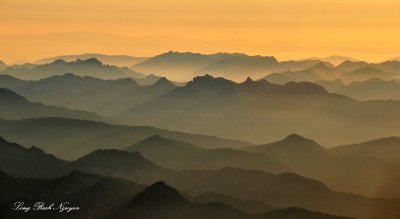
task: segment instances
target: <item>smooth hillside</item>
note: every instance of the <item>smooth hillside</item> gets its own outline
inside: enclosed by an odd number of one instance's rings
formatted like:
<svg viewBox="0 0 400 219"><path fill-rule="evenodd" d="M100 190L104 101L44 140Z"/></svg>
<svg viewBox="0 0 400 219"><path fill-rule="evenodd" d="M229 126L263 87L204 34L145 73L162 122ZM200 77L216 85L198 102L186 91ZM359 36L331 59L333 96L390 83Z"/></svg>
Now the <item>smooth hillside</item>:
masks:
<svg viewBox="0 0 400 219"><path fill-rule="evenodd" d="M93 113L83 111L51 106L36 102L32 102L16 93L10 90L4 88L0 88L0 119L24 119L28 118L49 117L60 117L64 118L85 119L99 121L112 121Z"/></svg>
<svg viewBox="0 0 400 219"><path fill-rule="evenodd" d="M188 143L164 138L158 135L155 135L134 144L126 149L129 151L137 151L147 158L156 162L162 166L177 170L190 169L217 169L227 167L236 167L246 169L258 169L270 172L277 173L283 172L288 170L284 165L266 156L262 156L233 149L228 148L212 149L203 149Z"/></svg>
<svg viewBox="0 0 400 219"><path fill-rule="evenodd" d="M36 119L13 120L0 120L0 132L3 137L11 141L26 145L35 145L43 149L48 152L65 159L76 159L92 151L99 149L124 149L133 144L153 135L160 135L169 138L190 143L205 148L224 148L228 147L237 148L251 145L246 142L210 136L191 134L182 132L170 131L148 126L128 126L114 125L100 122L70 119L60 118L34 118Z"/></svg>

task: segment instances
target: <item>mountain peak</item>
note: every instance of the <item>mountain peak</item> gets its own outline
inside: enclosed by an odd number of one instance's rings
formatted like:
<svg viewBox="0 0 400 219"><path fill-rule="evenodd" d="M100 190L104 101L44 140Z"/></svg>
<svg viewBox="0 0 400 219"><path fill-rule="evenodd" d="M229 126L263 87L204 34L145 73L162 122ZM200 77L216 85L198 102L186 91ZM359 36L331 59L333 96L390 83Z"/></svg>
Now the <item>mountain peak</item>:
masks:
<svg viewBox="0 0 400 219"><path fill-rule="evenodd" d="M163 181L159 181L146 188L146 189L137 195L131 204L135 206L140 205L172 205L188 203L188 201L175 189L169 186L164 182Z"/></svg>
<svg viewBox="0 0 400 219"><path fill-rule="evenodd" d="M58 59L56 60L51 64L65 64L68 63L64 60L62 59Z"/></svg>
<svg viewBox="0 0 400 219"><path fill-rule="evenodd" d="M249 75L243 83L244 84L248 84L254 82L254 81L250 76L249 78Z"/></svg>
<svg viewBox="0 0 400 219"><path fill-rule="evenodd" d="M103 65L103 63L96 58L91 58L84 60L82 60L78 58L75 63L91 64L94 65Z"/></svg>
<svg viewBox="0 0 400 219"><path fill-rule="evenodd" d="M289 135L283 140L290 141L295 141L302 140L300 141L306 140L310 140L308 139L303 137L295 133L293 133Z"/></svg>
<svg viewBox="0 0 400 219"><path fill-rule="evenodd" d="M169 81L166 77L162 77L160 78L156 81L157 82L153 84L156 86L175 86L174 84Z"/></svg>
<svg viewBox="0 0 400 219"><path fill-rule="evenodd" d="M192 78L194 79L190 82L185 86L199 87L210 88L216 88L220 89L223 88L232 87L236 85L236 83L234 82L221 77L214 77L208 74L207 74L203 76L198 76L194 78Z"/></svg>
<svg viewBox="0 0 400 219"><path fill-rule="evenodd" d="M287 137L280 141L278 142L283 143L290 145L305 145L312 146L316 148L321 148L321 147L318 143L311 139L306 138L297 134L294 133L287 136Z"/></svg>
<svg viewBox="0 0 400 219"><path fill-rule="evenodd" d="M335 67L331 64L324 62L319 62L319 63L309 68L309 69L314 70L326 70L334 68Z"/></svg>

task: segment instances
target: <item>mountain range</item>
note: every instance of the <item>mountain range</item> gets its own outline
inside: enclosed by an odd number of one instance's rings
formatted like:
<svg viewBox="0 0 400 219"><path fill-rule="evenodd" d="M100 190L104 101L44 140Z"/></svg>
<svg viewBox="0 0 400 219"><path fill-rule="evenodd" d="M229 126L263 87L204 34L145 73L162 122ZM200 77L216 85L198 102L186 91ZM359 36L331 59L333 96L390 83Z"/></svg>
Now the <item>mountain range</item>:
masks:
<svg viewBox="0 0 400 219"><path fill-rule="evenodd" d="M345 217L338 217L298 208L291 208L255 214L246 213L221 203L200 203L192 202L183 197L177 190L169 186L163 182L158 182L146 187L146 186L122 179L92 175L75 171L65 176L51 179L33 179L17 178L1 173L0 174L2 181L0 200L0 216L6 219L18 217L19 218L83 218L87 219L94 218L98 219L131 218L141 218L145 219L164 218L170 217L176 219L192 217L201 219L218 218L245 218L290 219L292 214L296 214L297 218L312 219L316 218L323 219L340 219ZM70 205L79 206L79 211L73 211L66 213L57 213L57 211L30 211L26 213L10 210L9 203L15 200L24 201L24 205L30 205L36 200L41 200L47 204L55 200L59 200L62 196ZM53 207L59 211L58 206Z"/></svg>
<svg viewBox="0 0 400 219"><path fill-rule="evenodd" d="M155 98L178 87L164 78L159 78L154 84L146 86L140 85L134 80L130 78L125 78L113 80L106 80L85 76L77 76L70 73L33 81L26 81L18 79L8 75L0 75L0 87L7 88L12 90L34 101L40 102L51 105L83 110L93 112L107 116L112 116L128 109ZM99 95L99 90L102 90L102 95Z"/></svg>
<svg viewBox="0 0 400 219"><path fill-rule="evenodd" d="M76 159L91 151L98 149L112 148L117 149L124 149L133 144L154 135L158 135L196 145L203 148L225 148L227 147L236 148L248 146L251 144L243 141L220 138L213 136L198 135L181 132L165 130L148 126L128 126L116 125L93 121L62 118L32 118L34 119L12 120L8 120L0 119L0 133L8 140L25 145L35 145L43 149L64 159Z"/></svg>
<svg viewBox="0 0 400 219"><path fill-rule="evenodd" d="M149 125L171 130L221 136L227 138L233 138L260 144L266 142L270 142L283 137L290 133L299 133L316 140L327 147L364 141L385 136L397 136L398 119L396 112L400 106L400 102L379 100L367 101L359 101L340 95L328 92L320 86L309 82L291 82L281 85L270 83L263 80L254 81L249 78L244 83L238 83L221 78L215 78L208 75L195 78L183 87L178 87L164 78L159 79L155 84L148 86L141 86L131 79L103 80L90 77L82 77L69 74L33 81L24 81L7 76L0 76L0 86L5 86L27 96L31 99L47 104L94 112L109 117L109 122L117 122L129 125ZM27 107L14 110L20 105L9 105L1 107L8 109L9 117L3 117L9 119L28 118L32 116L25 113ZM91 118L68 116L52 112L39 114L36 109L34 117L48 117L55 116L84 119L101 120L98 118ZM22 110L25 117L11 116L11 114ZM341 83L330 85L330 89L338 89ZM24 99L14 93L13 99ZM103 95L98 95L98 90L104 90ZM366 127L367 123L369 129L361 129L358 127ZM118 146L121 141L112 143ZM325 86L329 83L318 82ZM381 120L381 115L385 116L385 120ZM345 87L352 87L355 83Z"/></svg>
<svg viewBox="0 0 400 219"><path fill-rule="evenodd" d="M63 60L67 62L72 62L78 60L76 59L85 60L95 58L103 63L107 65L112 65L122 67L128 67L133 65L144 61L149 58L143 57L136 57L125 55L110 55L91 53L86 54L70 55L65 55L53 57L43 58L32 63L38 65L48 64L53 62L57 60Z"/></svg>
<svg viewBox="0 0 400 219"><path fill-rule="evenodd" d="M109 207L102 209L99 213L106 215L113 205L108 205L98 202L126 203L127 209L117 212L117 218L143 214L139 207L150 206L153 212L163 211L165 205L188 203L190 202L186 199L165 183L188 193L189 197L209 191L241 200L254 200L269 204L277 208L286 208L293 206L340 215L345 215L360 218L375 218L376 214L388 218L398 218L400 201L396 199L374 199L346 193L335 192L318 181L290 173L285 173L276 175L260 171L243 170L234 168L227 168L215 170L196 170L174 171L160 167L149 161L136 152L132 153L114 150L97 150L81 158L66 164L59 170L49 173L53 177L59 175L58 178L50 179L43 178L38 180L30 179L26 180L10 177L3 173L0 175L2 184L1 189L6 191L1 196L2 204L14 200L18 200L19 194L28 204L30 200L76 200L69 203L80 203L78 198L85 198L83 205L92 205L97 206L102 204ZM129 192L120 192L109 191L113 188L114 180L108 181L107 187L100 190L95 190L90 186L100 182L97 176L82 174L75 171L81 171L92 174L125 178L143 184L154 184L141 192L127 202L118 199L118 195L123 194L129 196ZM179 212L184 214L187 210L178 209L173 215ZM11 157L17 157L22 155L7 153ZM123 181L125 189L131 183ZM30 165L34 165L36 158L32 158ZM232 215L241 215L237 209ZM24 188L20 192L18 185ZM90 201L95 197L98 201ZM140 188L136 183L134 188ZM166 183L156 182L161 180ZM80 194L81 190L86 193ZM37 162L42 162L39 158ZM155 198L153 194L158 194ZM268 218L264 214L263 218ZM204 216L199 218L209 218ZM88 194L88 190L92 192ZM20 146L10 145L16 147Z"/></svg>
<svg viewBox="0 0 400 219"><path fill-rule="evenodd" d="M215 218L250 219L332 219L336 218L381 219L400 219L400 114L400 61L392 60L376 63L371 63L340 56L293 61L280 61L272 56L252 56L240 53L225 53L207 54L174 52L170 51L150 58L93 54L68 55L43 59L36 62L7 65L0 60L0 218L92 218L109 219L132 218L155 219L211 219ZM48 203L65 201L74 206L79 206L79 211L64 212L50 211L16 211L11 208L21 202L30 206L39 201Z"/></svg>
<svg viewBox="0 0 400 219"><path fill-rule="evenodd" d="M360 100L370 100L374 99L393 100L400 100L400 85L399 81L393 80L386 81L379 78L372 78L364 81L355 81L351 83L346 85L339 79L331 81L317 81L315 82L323 87L330 92L341 94Z"/></svg>
<svg viewBox="0 0 400 219"><path fill-rule="evenodd" d="M313 82L325 80L335 80L339 79L346 83L350 83L356 81L363 81L368 80L372 78L378 78L383 80L387 80L396 79L400 77L399 73L400 71L400 62L394 61L387 62L378 64L370 64L363 62L356 62L346 61L336 67L326 63L319 63L313 66L297 71L290 71L274 73L268 75L262 78L270 82L280 84L284 84L292 81L296 82L300 82L304 81Z"/></svg>
<svg viewBox="0 0 400 219"><path fill-rule="evenodd" d="M387 197L392 198L400 196L400 191L396 185L400 179L399 156L395 155L390 155L400 149L400 142L399 138L378 139L371 142L361 143L356 145L342 146L327 149L314 141L295 134L291 134L282 140L267 144L252 146L242 149L245 151L265 155L283 163L293 172L319 180L327 185L331 188L341 191L357 193L373 197Z"/></svg>
<svg viewBox="0 0 400 219"><path fill-rule="evenodd" d="M235 138L256 143L270 142L285 136L289 133L297 133L308 136L329 147L330 146L364 141L385 136L396 136L400 127L400 118L395 112L400 111L400 101L358 101L345 96L330 93L320 86L309 82L290 82L283 85L273 84L263 80L255 81L249 79L242 83L238 83L222 78L217 78L207 75L201 77L197 77L183 87L177 88L168 93L143 104L123 112L113 118L117 120L132 124L143 124L169 129L185 131L194 133L213 134L228 138Z"/></svg>
<svg viewBox="0 0 400 219"><path fill-rule="evenodd" d="M278 62L275 57L261 56L249 56L245 54L237 53L219 53L207 55L196 53L183 53L170 51L156 56L130 67L135 71L147 74L155 74L170 78L170 79L180 81L187 81L196 76L208 74L229 78L235 80L242 80L249 76L256 78L258 78L268 73L290 70L298 70L306 68L321 62L315 60L293 61L288 61Z"/></svg>
<svg viewBox="0 0 400 219"><path fill-rule="evenodd" d="M336 55L332 55L330 56L325 57L321 58L315 57L308 58L308 60L318 60L329 63L336 66L344 62L345 61L350 61L354 62L359 61L351 57L345 56Z"/></svg>
<svg viewBox="0 0 400 219"><path fill-rule="evenodd" d="M126 149L128 151L137 151L144 155L148 159L156 161L161 166L177 170L192 169L217 169L227 167L237 167L245 169L258 169L275 173L280 173L288 170L284 165L266 156L249 153L229 148L209 149L204 149L188 143L164 138L158 135L154 135L134 144Z"/></svg>
<svg viewBox="0 0 400 219"><path fill-rule="evenodd" d="M91 76L99 78L108 79L114 79L130 77L143 78L144 75L133 71L126 67L119 67L111 65L106 65L101 62L95 58L91 58L84 60L78 59L74 61L69 62L59 59L47 64L37 65L31 68L15 68L9 67L0 72L0 74L7 74L11 76L26 80L35 80L53 76L56 75L62 75L68 73L73 73L77 75L84 76Z"/></svg>

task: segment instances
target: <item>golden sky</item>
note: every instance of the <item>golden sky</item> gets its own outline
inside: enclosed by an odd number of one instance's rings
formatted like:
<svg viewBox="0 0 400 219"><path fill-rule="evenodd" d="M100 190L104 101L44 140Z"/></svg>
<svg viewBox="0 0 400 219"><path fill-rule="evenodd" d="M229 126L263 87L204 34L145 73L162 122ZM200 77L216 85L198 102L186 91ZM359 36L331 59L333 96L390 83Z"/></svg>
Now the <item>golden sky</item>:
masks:
<svg viewBox="0 0 400 219"><path fill-rule="evenodd" d="M379 61L400 55L400 0L394 0L223 0L149 0L143 1L127 0L0 0L0 59L10 63L22 60L30 61L44 57L65 54L92 53L125 54L137 56L150 56L170 50L210 53L217 52L244 52L250 54L273 55L281 59L299 59L314 56L320 57L337 54L373 61Z"/></svg>

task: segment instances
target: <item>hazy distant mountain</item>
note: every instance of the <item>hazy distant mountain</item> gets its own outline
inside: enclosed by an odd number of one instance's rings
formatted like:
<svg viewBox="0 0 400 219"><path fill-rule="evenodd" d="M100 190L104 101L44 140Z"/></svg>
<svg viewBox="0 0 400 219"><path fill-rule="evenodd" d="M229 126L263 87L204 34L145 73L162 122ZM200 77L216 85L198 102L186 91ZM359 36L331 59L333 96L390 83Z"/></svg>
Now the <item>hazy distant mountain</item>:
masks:
<svg viewBox="0 0 400 219"><path fill-rule="evenodd" d="M298 82L305 81L311 82L340 80L346 83L350 83L354 81L362 81L367 80L373 78L379 78L385 80L395 79L400 77L400 63L394 62L389 63L389 62L374 64L369 64L365 62L359 62L345 61L336 67L332 65L325 63L319 63L314 66L302 70L296 71L290 71L273 73L262 78L273 83L282 84L292 81Z"/></svg>
<svg viewBox="0 0 400 219"><path fill-rule="evenodd" d="M161 75L177 81L187 81L196 76L207 74L217 75L236 80L242 80L249 76L256 78L258 78L269 73L291 70L300 70L316 64L321 61L310 60L302 61L287 61L279 62L273 57L249 56L245 54L235 53L219 53L207 55L195 53L189 53L169 52L154 57L136 65L132 66L133 70L138 72Z"/></svg>
<svg viewBox="0 0 400 219"><path fill-rule="evenodd" d="M181 132L169 131L147 126L122 126L90 121L77 120L57 118L38 118L36 119L30 119L13 121L11 120L0 120L0 132L3 137L11 141L17 142L24 145L35 145L45 150L62 158L71 159L75 159L94 150L105 148L111 148L124 149L133 144L153 135L159 135L197 145L204 148L232 147L235 148L251 145L242 141L231 140L209 136L190 134Z"/></svg>
<svg viewBox="0 0 400 219"><path fill-rule="evenodd" d="M340 155L357 156L361 157L378 159L386 161L392 163L397 166L400 165L400 137L387 137L389 138L384 138L370 141L356 144L348 145L337 147L330 149L331 152Z"/></svg>
<svg viewBox="0 0 400 219"><path fill-rule="evenodd" d="M94 54L81 54L77 55L65 55L53 57L45 58L35 61L34 64L41 65L51 63L57 60L63 60L67 62L72 62L78 59L83 60L92 59L90 58L95 58L102 62L103 63L109 65L113 65L123 67L129 67L136 64L144 61L148 59L149 58L143 57L136 57L125 55L114 55Z"/></svg>
<svg viewBox="0 0 400 219"><path fill-rule="evenodd" d="M350 82L355 81L362 81L367 80L373 78L379 78L384 80L388 80L392 79L397 78L397 74L393 73L388 73L380 69L378 69L370 67L366 67L364 68L359 68L355 70L348 72L343 73L341 77L344 81Z"/></svg>
<svg viewBox="0 0 400 219"><path fill-rule="evenodd" d="M144 155L147 158L154 161L158 164L162 166L178 170L189 169L215 169L227 167L237 167L247 169L258 169L275 173L283 172L288 170L284 165L266 156L262 156L228 148L214 149L203 149L188 143L164 138L158 135L154 135L127 148L128 151L137 151Z"/></svg>
<svg viewBox="0 0 400 219"><path fill-rule="evenodd" d="M60 117L67 118L84 119L100 121L106 121L109 119L106 119L93 113L85 112L86 111L73 110L65 108L56 107L45 105L41 103L32 102L12 91L4 88L0 88L0 102L2 103L0 106L0 118L5 119L23 119L27 118L48 117Z"/></svg>
<svg viewBox="0 0 400 219"><path fill-rule="evenodd" d="M223 54L205 55L197 53L185 53L173 52L171 51L166 53L153 57L141 63L139 63L131 67L135 71L142 72L148 74L154 74L161 75L165 76L174 80L183 81L190 79L193 75L193 73L215 62L220 59L230 55L228 54Z"/></svg>
<svg viewBox="0 0 400 219"><path fill-rule="evenodd" d="M392 185L399 182L400 178L400 168L398 168L398 163L388 163L392 160L369 156L357 156L357 152L345 154L334 153L337 149L328 150L312 140L293 134L280 141L268 144L247 147L245 151L267 155L285 164L295 172L321 181L333 188L340 191L353 192L370 196L389 197L396 197L400 196L400 190ZM358 149L360 154L367 152L369 148L365 148L359 145ZM386 145L388 153L394 147L394 143ZM385 187L385 191L378 191ZM379 146L374 148L378 150Z"/></svg>
<svg viewBox="0 0 400 219"><path fill-rule="evenodd" d="M35 81L25 81L6 75L0 75L0 87L8 88L23 95L31 100L41 102L47 104L77 109L94 112L108 116L112 116L125 110L162 95L178 87L162 77L152 85L148 86L141 86L132 79L128 78L113 80L103 80L98 78L77 76L70 73L59 76L55 76ZM101 95L98 94L101 90Z"/></svg>
<svg viewBox="0 0 400 219"><path fill-rule="evenodd" d="M7 74L19 78L29 80L34 80L49 77L56 75L62 75L67 73L71 73L82 76L89 76L106 79L113 79L131 77L135 77L140 78L144 77L144 75L133 71L126 67L119 67L111 65L105 65L101 62L95 58L89 58L91 59L83 60L78 59L75 61L67 62L61 59L56 60L53 62L46 64L38 65L32 68L8 68L0 72L0 74Z"/></svg>
<svg viewBox="0 0 400 219"><path fill-rule="evenodd" d="M142 124L151 125L163 128L206 134L213 134L224 137L237 138L253 142L269 142L286 135L288 133L300 133L308 136L328 146L350 143L390 135L397 135L400 127L400 116L396 113L400 108L400 102L394 101L372 101L362 102L340 95L329 93L319 85L306 82L297 83L291 82L284 85L271 84L265 81L255 81L249 80L240 84L221 78L214 78L210 76L204 76L195 78L185 86L176 89L171 92L144 104L126 111L117 116L116 119L134 124ZM360 129L360 127L368 126L368 130Z"/></svg>
<svg viewBox="0 0 400 219"><path fill-rule="evenodd" d="M345 71L353 71L357 69L368 67L369 64L367 62L361 61L352 61L349 60L345 61L336 67Z"/></svg>
<svg viewBox="0 0 400 219"><path fill-rule="evenodd" d="M0 71L1 71L7 68L8 67L7 64L0 60Z"/></svg>
<svg viewBox="0 0 400 219"><path fill-rule="evenodd" d="M331 64L336 66L346 61L350 61L354 62L359 61L351 57L345 56L336 55L332 55L332 56L325 57L323 58L313 57L306 59L309 60L317 60L330 63Z"/></svg>
<svg viewBox="0 0 400 219"><path fill-rule="evenodd" d="M259 73L263 74L270 69L278 65L278 61L274 57L252 56L233 56L225 59L216 61L216 62L209 65L204 68L198 70L193 76L201 75L206 74L213 74L211 75L226 77L235 80L242 80L248 76L256 77L257 79Z"/></svg>
<svg viewBox="0 0 400 219"><path fill-rule="evenodd" d="M342 73L342 71L329 64L325 63L319 63L307 69L296 71L290 71L279 73L274 73L262 78L272 83L280 84L284 84L292 81L297 82L307 81L312 82L320 80L329 79L335 79L339 77Z"/></svg>
<svg viewBox="0 0 400 219"><path fill-rule="evenodd" d="M356 69L367 68L367 67L380 70L387 73L399 73L400 71L400 61L392 60L394 61L387 61L380 63L374 63L358 62L346 61L339 65L338 68L339 68L346 71L355 71Z"/></svg>
<svg viewBox="0 0 400 219"><path fill-rule="evenodd" d="M329 81L320 81L316 82L325 88L329 91L345 95L361 100L382 99L386 100L390 99L399 100L400 98L400 84L394 80L386 81L379 78L373 78L363 81L356 81L351 83L347 85L339 82Z"/></svg>
<svg viewBox="0 0 400 219"><path fill-rule="evenodd" d="M14 69L31 69L37 66L37 65L29 63L26 63L22 64L14 64L10 66L9 67L9 68Z"/></svg>
<svg viewBox="0 0 400 219"><path fill-rule="evenodd" d="M237 199L227 196L212 192L206 192L194 198L193 201L204 203L213 203L217 202L225 204L231 207L233 207L245 212L252 213L259 213L264 212L268 210L272 210L274 208L270 206L259 201L247 200L241 200Z"/></svg>

